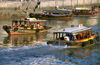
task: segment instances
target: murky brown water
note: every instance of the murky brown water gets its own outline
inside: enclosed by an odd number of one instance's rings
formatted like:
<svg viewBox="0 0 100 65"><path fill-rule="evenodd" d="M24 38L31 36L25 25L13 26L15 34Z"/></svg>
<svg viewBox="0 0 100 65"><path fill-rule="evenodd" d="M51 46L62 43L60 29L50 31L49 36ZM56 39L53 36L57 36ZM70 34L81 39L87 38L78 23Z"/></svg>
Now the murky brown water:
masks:
<svg viewBox="0 0 100 65"><path fill-rule="evenodd" d="M100 42L97 43L97 44L87 48L78 48L70 49L60 46L55 46L51 47L47 46L42 46L45 45L47 41L52 39L52 35L53 31L54 31L67 27L71 27L69 26L73 25L77 26L78 24L82 24L86 26L92 27L94 31L99 32L99 36L100 34L100 14L97 14L97 16L91 17L93 16L89 17L73 17L73 19L69 20L49 20L45 22L49 25L47 26L51 26L54 27L47 32L43 33L42 33L23 35L16 35L8 36L4 30L3 31L2 26L5 24L9 25L11 24L11 20L0 20L0 48L1 46L0 51L1 49L0 54L0 65L14 65L12 64L19 65L99 65L100 63ZM34 46L35 45L37 46ZM8 48L5 48L6 47Z"/></svg>
<svg viewBox="0 0 100 65"><path fill-rule="evenodd" d="M73 17L73 19L69 20L56 20L58 19L54 20L48 20L44 23L47 23L47 25L52 27L52 29L51 29L47 32L34 34L29 35L31 34L25 35L14 35L8 36L4 30L2 28L3 25L8 24L6 25L11 25L11 20L1 20L0 23L0 32L1 30L0 35L0 47L6 47L21 46L29 46L34 45L37 41L38 43L45 42L48 40L52 39L52 33L57 30L67 27L70 27L71 25L78 26L80 24L82 24L86 26L94 26L98 24L99 24L100 19L99 18L100 15L98 14L97 16L91 17ZM99 26L95 27L98 28L98 27Z"/></svg>

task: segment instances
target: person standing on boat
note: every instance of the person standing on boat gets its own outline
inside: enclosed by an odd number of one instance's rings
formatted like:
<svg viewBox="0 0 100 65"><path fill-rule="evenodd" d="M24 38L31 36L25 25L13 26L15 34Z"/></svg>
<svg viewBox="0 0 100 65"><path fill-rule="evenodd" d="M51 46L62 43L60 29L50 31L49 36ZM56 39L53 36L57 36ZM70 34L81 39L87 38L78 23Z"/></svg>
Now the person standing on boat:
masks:
<svg viewBox="0 0 100 65"><path fill-rule="evenodd" d="M21 20L19 20L19 26L21 26L23 21Z"/></svg>
<svg viewBox="0 0 100 65"><path fill-rule="evenodd" d="M18 22L19 21L15 20L15 26L18 26Z"/></svg>
<svg viewBox="0 0 100 65"><path fill-rule="evenodd" d="M44 24L44 28L46 29L46 24Z"/></svg>
<svg viewBox="0 0 100 65"><path fill-rule="evenodd" d="M18 21L17 20L13 20L12 22L12 26L19 26L18 25ZM15 24L16 25L14 25L14 24Z"/></svg>
<svg viewBox="0 0 100 65"><path fill-rule="evenodd" d="M24 21L24 25L28 24L27 23L26 19L27 20L26 18Z"/></svg>
<svg viewBox="0 0 100 65"><path fill-rule="evenodd" d="M40 26L40 24L38 22L37 25L38 29Z"/></svg>

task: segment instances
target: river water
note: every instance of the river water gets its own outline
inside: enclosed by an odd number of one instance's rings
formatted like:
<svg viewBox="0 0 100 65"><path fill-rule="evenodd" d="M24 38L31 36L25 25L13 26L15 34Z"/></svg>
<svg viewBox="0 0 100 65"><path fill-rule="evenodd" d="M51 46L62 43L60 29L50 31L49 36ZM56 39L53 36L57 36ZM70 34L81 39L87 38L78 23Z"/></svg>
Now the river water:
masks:
<svg viewBox="0 0 100 65"><path fill-rule="evenodd" d="M46 25L47 24L53 28L49 30L50 31L44 33L40 33L24 35L14 35L8 36L6 32L2 29L2 26L6 24L9 25L11 25L11 20L0 20L0 51L0 65L100 65L100 42L98 42L94 45L84 48L68 48L65 46L56 45L52 46L49 46L45 43L49 40L52 40L52 35L53 31L55 31L66 27L70 27L72 25L77 26L79 24L84 24L82 25L92 27L93 31L100 32L100 16L99 12L96 16L86 17L73 17L73 19L69 20L60 20L56 19L56 20L51 19L46 21Z"/></svg>

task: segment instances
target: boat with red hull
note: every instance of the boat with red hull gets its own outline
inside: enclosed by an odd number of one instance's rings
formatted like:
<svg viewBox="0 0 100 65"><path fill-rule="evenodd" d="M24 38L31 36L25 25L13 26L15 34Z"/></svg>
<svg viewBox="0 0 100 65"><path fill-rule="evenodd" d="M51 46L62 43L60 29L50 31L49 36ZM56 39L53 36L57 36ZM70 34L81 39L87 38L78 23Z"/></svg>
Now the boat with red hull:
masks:
<svg viewBox="0 0 100 65"><path fill-rule="evenodd" d="M100 12L100 5L97 5L92 8L97 12Z"/></svg>
<svg viewBox="0 0 100 65"><path fill-rule="evenodd" d="M12 21L12 25L10 26L4 25L3 28L8 34L13 35L26 34L31 34L39 32L44 32L49 31L47 30L51 28L52 27L48 27L43 21L45 20L38 20L34 18L27 18L31 20L23 20L25 21L19 20L20 21L16 20Z"/></svg>
<svg viewBox="0 0 100 65"><path fill-rule="evenodd" d="M30 13L30 15L28 16L33 17L43 19L72 19L72 10L66 10L68 9L61 10L63 9L59 9L55 10L43 10L43 13Z"/></svg>
<svg viewBox="0 0 100 65"><path fill-rule="evenodd" d="M89 8L79 7L75 7L77 8L73 9L73 12L74 16L95 16L96 15L96 11L94 10L91 9L93 8Z"/></svg>
<svg viewBox="0 0 100 65"><path fill-rule="evenodd" d="M57 45L55 44L60 45L67 45L69 47L85 47L96 43L97 42L96 37L97 39L97 34L95 32L94 33L90 27L80 26L82 27L76 27L66 28L59 30L58 31L53 33L53 40L52 41L48 41L47 44L53 45Z"/></svg>

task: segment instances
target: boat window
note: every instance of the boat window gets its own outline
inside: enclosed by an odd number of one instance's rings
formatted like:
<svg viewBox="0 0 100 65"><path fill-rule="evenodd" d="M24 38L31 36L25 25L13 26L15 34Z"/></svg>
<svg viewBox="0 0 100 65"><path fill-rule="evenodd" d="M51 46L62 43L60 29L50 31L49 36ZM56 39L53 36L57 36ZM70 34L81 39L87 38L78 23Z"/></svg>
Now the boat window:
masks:
<svg viewBox="0 0 100 65"><path fill-rule="evenodd" d="M74 36L70 33L66 33L66 36L70 37L69 38L69 40L73 41L74 40Z"/></svg>
<svg viewBox="0 0 100 65"><path fill-rule="evenodd" d="M79 40L83 39L88 38L93 35L94 35L94 31L93 33L92 30L88 30L90 31L85 31L81 32L74 36L74 39Z"/></svg>
<svg viewBox="0 0 100 65"><path fill-rule="evenodd" d="M80 35L78 33L76 36L76 40L80 40Z"/></svg>

